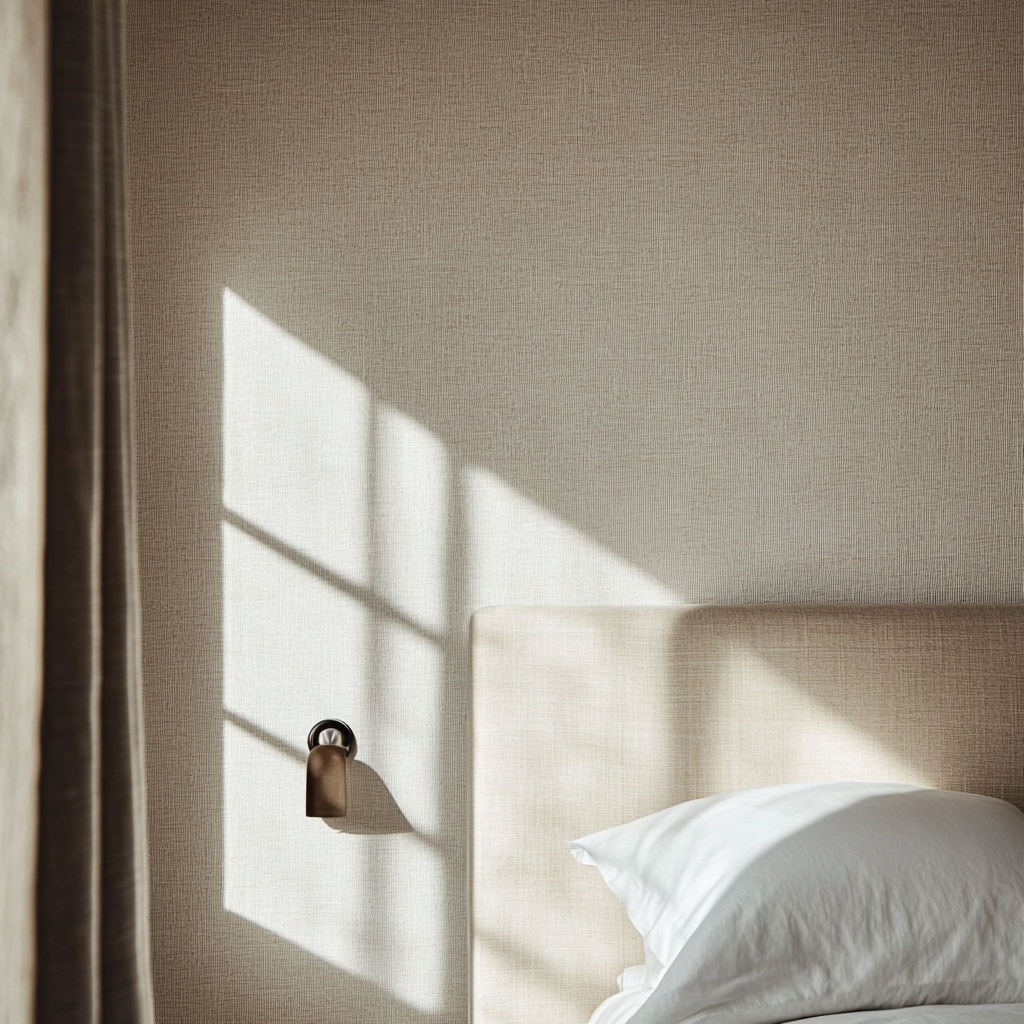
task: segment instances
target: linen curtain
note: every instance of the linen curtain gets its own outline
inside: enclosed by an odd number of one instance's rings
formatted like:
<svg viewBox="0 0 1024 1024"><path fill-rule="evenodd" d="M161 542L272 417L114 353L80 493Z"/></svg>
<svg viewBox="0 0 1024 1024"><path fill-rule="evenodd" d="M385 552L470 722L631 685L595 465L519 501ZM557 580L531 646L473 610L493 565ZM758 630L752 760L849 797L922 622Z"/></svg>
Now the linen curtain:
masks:
<svg viewBox="0 0 1024 1024"><path fill-rule="evenodd" d="M153 1020L149 955L133 445L129 299L124 190L123 17L121 0L52 0L51 9L50 218L44 633L37 903L36 1024L139 1024Z"/></svg>

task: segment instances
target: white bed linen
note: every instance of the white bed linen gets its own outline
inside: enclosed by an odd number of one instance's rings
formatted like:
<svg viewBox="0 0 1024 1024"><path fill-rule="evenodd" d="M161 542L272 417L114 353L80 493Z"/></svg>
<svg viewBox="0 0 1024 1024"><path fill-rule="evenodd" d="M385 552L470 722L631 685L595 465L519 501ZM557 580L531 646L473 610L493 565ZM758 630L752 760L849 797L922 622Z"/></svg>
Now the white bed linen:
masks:
<svg viewBox="0 0 1024 1024"><path fill-rule="evenodd" d="M1009 1004L961 1005L929 1005L886 1010L860 1011L804 1019L800 1024L1021 1024L1024 1020L1024 1004Z"/></svg>
<svg viewBox="0 0 1024 1024"><path fill-rule="evenodd" d="M976 795L881 783L821 783L767 787L689 802L571 843L578 860L597 866L642 935L650 957L666 965L657 978L630 970L628 991L605 1008L608 1024L635 1018L636 1024L767 1024L874 1007L1000 1004L1024 1001L1024 814L1005 802Z"/></svg>
<svg viewBox="0 0 1024 1024"><path fill-rule="evenodd" d="M883 1010L866 1010L801 1019L800 1024L1024 1024L1024 1004L960 1005L931 1005ZM650 995L651 990L644 987L628 987L603 1002L591 1017L590 1024L626 1024Z"/></svg>

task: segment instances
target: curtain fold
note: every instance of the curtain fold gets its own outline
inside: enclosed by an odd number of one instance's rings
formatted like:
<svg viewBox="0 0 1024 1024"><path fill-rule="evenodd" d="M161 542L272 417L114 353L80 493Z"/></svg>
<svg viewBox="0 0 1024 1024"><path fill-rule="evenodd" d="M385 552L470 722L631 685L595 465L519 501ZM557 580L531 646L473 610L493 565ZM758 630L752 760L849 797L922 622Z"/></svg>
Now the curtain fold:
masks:
<svg viewBox="0 0 1024 1024"><path fill-rule="evenodd" d="M37 906L36 1024L142 1024L153 1020L149 958L132 403L130 321L124 191L123 16L121 0L51 0L50 221L43 707L42 711Z"/></svg>

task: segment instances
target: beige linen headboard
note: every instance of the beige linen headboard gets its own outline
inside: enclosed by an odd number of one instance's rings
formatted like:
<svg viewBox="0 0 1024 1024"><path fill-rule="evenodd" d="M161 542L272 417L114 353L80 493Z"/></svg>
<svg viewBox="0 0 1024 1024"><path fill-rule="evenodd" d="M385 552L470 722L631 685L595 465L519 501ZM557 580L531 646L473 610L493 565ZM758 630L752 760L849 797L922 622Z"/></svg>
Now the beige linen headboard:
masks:
<svg viewBox="0 0 1024 1024"><path fill-rule="evenodd" d="M757 785L799 781L849 779L905 781L994 795L1021 805L1024 800L1024 722L1021 714L1024 608L1017 606L828 606L766 605L682 609L505 607L480 610L472 619L472 1024L583 1024L600 1001L614 992L617 973L643 958L641 941L596 870L575 864L567 841L689 799Z"/></svg>

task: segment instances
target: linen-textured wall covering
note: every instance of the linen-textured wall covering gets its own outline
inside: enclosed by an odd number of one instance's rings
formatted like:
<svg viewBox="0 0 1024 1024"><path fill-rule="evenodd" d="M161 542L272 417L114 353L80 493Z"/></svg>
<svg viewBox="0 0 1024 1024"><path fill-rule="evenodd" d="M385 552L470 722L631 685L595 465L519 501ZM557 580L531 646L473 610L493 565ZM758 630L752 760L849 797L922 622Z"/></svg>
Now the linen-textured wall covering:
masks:
<svg viewBox="0 0 1024 1024"><path fill-rule="evenodd" d="M1021 8L1016 4L802 0L548 0L460 2L133 0L128 9L129 176L138 380L141 570L157 1019L170 1023L466 1020L466 625L472 608L499 603L684 603L756 601L1019 601L1021 596ZM322 717L344 718L359 738L349 801L364 817L337 829L303 817L305 734Z"/></svg>
<svg viewBox="0 0 1024 1024"><path fill-rule="evenodd" d="M37 918L36 1024L144 1024L154 1019L150 971L143 749L130 328L124 191L123 14L120 0L56 0L51 7L50 211L44 633Z"/></svg>

